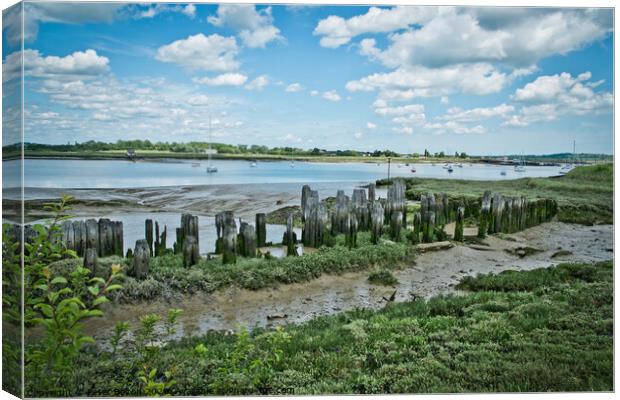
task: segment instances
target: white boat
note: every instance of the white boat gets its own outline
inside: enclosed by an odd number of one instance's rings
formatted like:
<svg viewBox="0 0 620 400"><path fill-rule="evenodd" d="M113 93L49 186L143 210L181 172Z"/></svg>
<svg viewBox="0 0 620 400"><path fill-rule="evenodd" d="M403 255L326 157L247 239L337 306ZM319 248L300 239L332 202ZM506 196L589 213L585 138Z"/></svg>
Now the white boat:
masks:
<svg viewBox="0 0 620 400"><path fill-rule="evenodd" d="M460 168L464 167L463 166L461 163L457 163L456 166Z"/></svg>
<svg viewBox="0 0 620 400"><path fill-rule="evenodd" d="M502 170L500 173L501 176L506 176L506 171Z"/></svg>
<svg viewBox="0 0 620 400"><path fill-rule="evenodd" d="M411 170L412 173L416 173L416 171L415 167L412 167Z"/></svg>
<svg viewBox="0 0 620 400"><path fill-rule="evenodd" d="M523 161L523 153L519 161L519 164L514 167L515 172L524 172L526 171L524 159Z"/></svg>
<svg viewBox="0 0 620 400"><path fill-rule="evenodd" d="M448 173L452 173L453 172L453 168L450 164L447 168Z"/></svg>
<svg viewBox="0 0 620 400"><path fill-rule="evenodd" d="M217 167L211 165L211 139L212 135L211 120L211 116L209 116L209 136L208 157L208 162L207 166L206 171L209 174L218 172L218 171Z"/></svg>
<svg viewBox="0 0 620 400"><path fill-rule="evenodd" d="M443 168L446 169L452 169L452 165L448 164L444 164Z"/></svg>
<svg viewBox="0 0 620 400"><path fill-rule="evenodd" d="M255 168L253 167L257 167L257 163L256 160L252 160L250 164L250 167Z"/></svg>

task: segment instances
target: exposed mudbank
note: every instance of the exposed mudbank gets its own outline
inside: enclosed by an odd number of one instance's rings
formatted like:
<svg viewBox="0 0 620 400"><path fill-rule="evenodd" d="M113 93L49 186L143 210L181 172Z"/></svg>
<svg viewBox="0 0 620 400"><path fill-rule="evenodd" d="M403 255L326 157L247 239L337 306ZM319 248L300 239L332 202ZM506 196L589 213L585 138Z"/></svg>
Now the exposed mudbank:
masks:
<svg viewBox="0 0 620 400"><path fill-rule="evenodd" d="M264 327L289 323L300 323L321 315L327 315L356 308L382 308L396 289L395 301L399 302L418 297L428 298L435 295L455 292L454 286L463 277L480 273L496 273L510 269L525 270L548 266L564 262L589 262L613 259L613 225L585 226L551 222L515 234L489 237L483 242L489 246L460 244L448 249L420 254L415 264L393 272L399 283L393 287L372 284L368 282L369 271L349 273L337 276L325 275L315 280L301 284L282 285L276 288L253 291L233 287L209 295L205 294L184 297L178 301L167 303L162 301L137 303L132 305L116 305L107 310L105 318L88 321L87 331L100 339L108 337L115 323L120 320L128 321L136 327L139 315L154 312L162 315L170 308L182 308L184 312L179 321L181 326L178 336L199 334L209 330L233 330L243 326L251 328L255 326ZM522 247L535 248L541 250L523 257L506 251Z"/></svg>

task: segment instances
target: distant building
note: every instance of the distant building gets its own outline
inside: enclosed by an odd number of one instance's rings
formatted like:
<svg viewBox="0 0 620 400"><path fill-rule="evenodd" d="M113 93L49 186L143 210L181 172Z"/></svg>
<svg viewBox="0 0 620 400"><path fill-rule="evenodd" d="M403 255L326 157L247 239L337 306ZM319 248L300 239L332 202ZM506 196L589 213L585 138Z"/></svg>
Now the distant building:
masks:
<svg viewBox="0 0 620 400"><path fill-rule="evenodd" d="M217 150L215 149L203 149L202 152L204 154L208 154L206 155L210 154L213 155L217 154Z"/></svg>
<svg viewBox="0 0 620 400"><path fill-rule="evenodd" d="M134 158L136 155L136 153L134 149L128 149L126 153L127 157L130 158Z"/></svg>

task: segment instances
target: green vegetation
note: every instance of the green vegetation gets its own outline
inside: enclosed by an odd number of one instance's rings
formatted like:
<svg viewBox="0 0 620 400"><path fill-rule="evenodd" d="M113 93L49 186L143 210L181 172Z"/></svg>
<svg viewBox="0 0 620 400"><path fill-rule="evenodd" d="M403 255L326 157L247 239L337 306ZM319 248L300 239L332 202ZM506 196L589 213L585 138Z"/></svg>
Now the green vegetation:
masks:
<svg viewBox="0 0 620 400"><path fill-rule="evenodd" d="M451 198L469 202L479 199L486 190L500 193L506 196L519 196L523 195L531 199L540 198L548 198L555 199L559 204L558 220L563 222L585 224L613 224L613 164L599 164L601 165L577 167L564 176L551 178L526 178L514 180L494 181L482 181L406 178L407 198L412 199L419 199L421 194L429 192L440 193L445 191ZM383 185L388 182L385 180L376 182Z"/></svg>
<svg viewBox="0 0 620 400"><path fill-rule="evenodd" d="M389 304L380 311L357 310L315 319L305 324L272 330L254 329L251 333L243 329L234 335L215 332L167 343L163 349L140 348L129 341L113 355L112 350L82 351L72 378L65 387L69 396L136 396L146 393L181 395L197 395L403 393L532 392L561 391L612 391L613 385L613 263L609 261L597 264L563 264L552 268L480 276L463 280L459 288L471 290L462 295L439 296L431 299ZM47 387L29 386L28 396L45 396Z"/></svg>
<svg viewBox="0 0 620 400"><path fill-rule="evenodd" d="M375 271L370 274L367 280L371 283L380 285L391 286L398 284L397 278L393 275L391 271L384 269Z"/></svg>

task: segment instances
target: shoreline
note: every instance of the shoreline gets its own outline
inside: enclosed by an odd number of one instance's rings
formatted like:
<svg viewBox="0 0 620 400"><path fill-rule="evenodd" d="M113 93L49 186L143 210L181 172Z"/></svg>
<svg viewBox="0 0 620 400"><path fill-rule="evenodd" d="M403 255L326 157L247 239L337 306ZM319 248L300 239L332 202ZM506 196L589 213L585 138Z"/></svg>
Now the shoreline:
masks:
<svg viewBox="0 0 620 400"><path fill-rule="evenodd" d="M102 160L163 162L169 160L205 161L209 158L206 154L186 153L147 153L143 156L139 155L132 159L127 157L124 153L65 153L59 152L55 153L47 152L43 153L27 152L23 158L28 159L73 160ZM236 154L218 154L212 156L212 160L223 160L250 161L254 160L263 161L283 162L290 161L328 163L388 163L388 157L331 156L286 156L263 154L250 154L246 155ZM390 157L391 163L396 164L400 163L433 164L453 163L501 165L513 166L519 164L510 160L506 161L492 158L468 158L464 159L452 157L436 158ZM524 166L561 166L562 162L538 162L526 161ZM2 161L12 161L22 159L18 156L4 156ZM593 162L581 162L580 165L591 165Z"/></svg>

